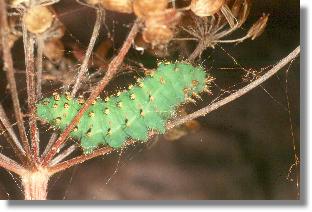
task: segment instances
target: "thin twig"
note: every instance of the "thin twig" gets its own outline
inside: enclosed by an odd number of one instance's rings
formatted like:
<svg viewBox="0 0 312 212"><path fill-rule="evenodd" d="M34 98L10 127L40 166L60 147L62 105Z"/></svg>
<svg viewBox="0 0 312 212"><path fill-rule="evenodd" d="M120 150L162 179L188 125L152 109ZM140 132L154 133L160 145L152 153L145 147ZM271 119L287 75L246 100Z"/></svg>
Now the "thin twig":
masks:
<svg viewBox="0 0 312 212"><path fill-rule="evenodd" d="M95 43L99 34L102 21L103 14L103 10L101 9L96 9L96 19L94 27L87 50L85 55L76 80L71 94L74 96L78 90L81 84L81 80L88 70L89 61L91 54L92 54Z"/></svg>
<svg viewBox="0 0 312 212"><path fill-rule="evenodd" d="M76 150L77 148L76 144L74 144L72 145L65 150L63 151L52 160L49 165L52 166L58 163L64 159Z"/></svg>
<svg viewBox="0 0 312 212"><path fill-rule="evenodd" d="M81 155L71 159L57 164L53 166L49 167L49 173L54 174L61 171L71 167L75 165L79 164L96 157L99 156L107 154L113 151L114 149L110 147L104 147L93 151L92 153L84 155Z"/></svg>
<svg viewBox="0 0 312 212"><path fill-rule="evenodd" d="M20 176L21 176L27 171L22 166L6 156L1 153L0 154L0 167L1 167L7 170L15 173Z"/></svg>
<svg viewBox="0 0 312 212"><path fill-rule="evenodd" d="M40 36L38 36L36 40L37 42L37 52L36 67L36 71L37 87L36 85L37 91L37 100L41 98L42 94L42 77L43 59L43 52L44 42L42 37Z"/></svg>
<svg viewBox="0 0 312 212"><path fill-rule="evenodd" d="M41 160L43 159L50 150L54 143L57 139L58 134L56 132L55 131L51 136L48 142L48 143L45 148L44 151L41 156Z"/></svg>
<svg viewBox="0 0 312 212"><path fill-rule="evenodd" d="M60 136L51 149L45 158L43 159L42 164L43 166L47 166L59 148L65 141L68 136L72 130L77 124L84 113L91 105L93 101L97 98L109 82L115 74L116 73L118 68L123 61L125 56L129 50L139 30L139 22L137 21L136 20L128 36L119 52L117 56L113 58L108 67L107 71L105 75L90 95L90 96L83 106L78 112L69 125Z"/></svg>
<svg viewBox="0 0 312 212"><path fill-rule="evenodd" d="M39 133L38 131L36 118L35 111L35 104L37 100L36 92L35 69L34 47L35 41L32 35L29 35L26 28L24 20L23 21L22 25L23 31L23 40L25 56L26 70L26 71L27 97L28 109L30 114L29 118L30 134L31 140L31 144L33 155L35 162L39 162Z"/></svg>
<svg viewBox="0 0 312 212"><path fill-rule="evenodd" d="M6 140L7 140L12 147L16 156L22 161L20 162L24 162L26 160L25 156L26 158L25 152L18 139L14 131L10 122L9 122L5 112L2 105L0 103L0 129L5 131L7 135L8 135Z"/></svg>
<svg viewBox="0 0 312 212"><path fill-rule="evenodd" d="M26 154L26 157L29 163L32 164L30 147L28 141L25 128L23 124L23 116L20 105L14 72L13 62L12 59L11 50L8 44L9 42L7 34L9 33L9 28L7 20L7 17L6 4L4 0L0 0L0 19L2 43L4 66L6 70L6 75L8 82L10 88L13 105L15 116L17 123L18 128L22 143L23 146Z"/></svg>
<svg viewBox="0 0 312 212"><path fill-rule="evenodd" d="M251 90L262 84L263 82L267 80L286 65L293 60L299 55L300 51L300 46L297 47L297 48L293 50L290 54L281 60L271 69L263 75L256 80L252 82L246 86L242 88L225 98L219 101L205 107L195 112L178 119L172 122L167 125L167 129L169 129L182 124L186 122L205 115L238 98L247 93Z"/></svg>
<svg viewBox="0 0 312 212"><path fill-rule="evenodd" d="M169 129L182 124L186 122L194 119L198 117L206 115L211 112L232 101L236 99L245 94L254 88L261 84L275 74L280 70L287 64L293 60L297 57L300 51L300 47L295 48L289 55L284 58L265 74L256 80L247 85L236 92L225 98L191 114L185 116L167 124L166 128ZM79 164L96 157L102 155L109 154L116 149L109 147L102 147L102 148L95 150L91 153L86 155L81 155L71 159L49 167L49 173L53 174L69 168L75 165ZM150 133L148 138L150 138L155 134Z"/></svg>

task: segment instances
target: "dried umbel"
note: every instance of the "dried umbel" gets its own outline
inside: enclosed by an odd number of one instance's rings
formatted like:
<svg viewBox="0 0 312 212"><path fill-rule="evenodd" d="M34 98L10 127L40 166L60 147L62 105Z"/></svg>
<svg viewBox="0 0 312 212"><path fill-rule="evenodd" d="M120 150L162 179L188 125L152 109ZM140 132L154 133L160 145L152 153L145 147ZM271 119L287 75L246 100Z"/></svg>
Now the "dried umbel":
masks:
<svg viewBox="0 0 312 212"><path fill-rule="evenodd" d="M35 6L28 10L27 11L24 16L23 19L28 31L33 33L35 34L39 34L45 32L52 24L54 19L54 15L48 7L42 6Z"/></svg>
<svg viewBox="0 0 312 212"><path fill-rule="evenodd" d="M168 0L134 0L133 3L133 8L135 15L139 17L140 18L144 19L149 16L153 16L153 13L155 13L163 11L167 8L168 2Z"/></svg>
<svg viewBox="0 0 312 212"><path fill-rule="evenodd" d="M127 13L131 13L133 12L133 8L132 3L133 5L133 0L98 0L99 4L104 8L108 10L115 11L113 12ZM92 2L95 2L95 0L92 0Z"/></svg>
<svg viewBox="0 0 312 212"><path fill-rule="evenodd" d="M231 7L231 11L232 15L236 18L238 22L238 26L241 26L246 20L249 14L251 6L251 0L235 0Z"/></svg>
<svg viewBox="0 0 312 212"><path fill-rule="evenodd" d="M162 45L167 44L173 37L173 32L168 26L164 25L152 25L154 26L146 27L144 30L142 35L145 42L150 43L153 45L151 46Z"/></svg>
<svg viewBox="0 0 312 212"><path fill-rule="evenodd" d="M143 31L143 40L148 43L152 43L152 46L160 45L164 45L166 44L173 38L174 34L173 30L180 19L181 15L181 13L176 11L175 9L167 9L167 10L160 12L156 13L152 16L147 17L145 21L145 27Z"/></svg>
<svg viewBox="0 0 312 212"><path fill-rule="evenodd" d="M193 13L198 16L202 17L211 16L218 12L224 4L225 2L225 0L192 0L191 3L190 8Z"/></svg>
<svg viewBox="0 0 312 212"><path fill-rule="evenodd" d="M269 15L267 14L263 14L262 17L259 18L253 25L249 30L247 34L251 39L252 40L253 40L258 37L262 34L267 24Z"/></svg>
<svg viewBox="0 0 312 212"><path fill-rule="evenodd" d="M57 39L53 39L55 40L50 40L45 42L44 44L43 53L49 60L53 62L57 62L61 60L63 58L64 54L64 47L63 43L59 40Z"/></svg>

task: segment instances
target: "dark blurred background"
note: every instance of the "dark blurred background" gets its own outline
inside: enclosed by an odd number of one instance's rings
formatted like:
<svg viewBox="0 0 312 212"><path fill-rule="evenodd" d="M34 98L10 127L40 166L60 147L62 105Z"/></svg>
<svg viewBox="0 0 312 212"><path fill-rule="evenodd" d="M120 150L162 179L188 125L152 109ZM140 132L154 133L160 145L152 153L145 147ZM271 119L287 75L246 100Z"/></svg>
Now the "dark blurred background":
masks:
<svg viewBox="0 0 312 212"><path fill-rule="evenodd" d="M296 149L299 157L300 111L300 73L299 59L296 59L289 68L287 85L285 71L280 71L277 75L246 95L199 119L200 128L177 140L170 141L161 136L154 138L146 145L136 145L125 150L121 153L115 153L89 161L54 176L50 183L48 199L55 199L177 199L298 199L299 189L296 185L296 177L300 178L299 167L289 170L294 161L294 154L285 88L288 87L288 94ZM269 23L264 33L257 40L244 42L238 45L220 45L223 49L234 57L243 67L258 69L274 64L300 44L300 19L299 0L264 0L253 2L249 18L244 27L246 31L263 13L270 13ZM83 16L79 11L75 13L75 3L71 1L63 1L55 7L68 29L76 39L83 44L87 45L94 19L94 14L88 10ZM222 69L236 66L228 55L219 46L215 49L206 51L202 58L204 65L211 68L210 72L217 80L217 85L226 87L227 81L231 81L231 71ZM20 190L12 179L11 175L1 169L0 174L0 199L8 199L22 198ZM115 25L116 45L126 36L128 28L121 24ZM131 18L109 14L108 19L117 19L121 23L128 23ZM199 108L207 104L205 100L195 107ZM3 73L1 73L0 81L3 81Z"/></svg>

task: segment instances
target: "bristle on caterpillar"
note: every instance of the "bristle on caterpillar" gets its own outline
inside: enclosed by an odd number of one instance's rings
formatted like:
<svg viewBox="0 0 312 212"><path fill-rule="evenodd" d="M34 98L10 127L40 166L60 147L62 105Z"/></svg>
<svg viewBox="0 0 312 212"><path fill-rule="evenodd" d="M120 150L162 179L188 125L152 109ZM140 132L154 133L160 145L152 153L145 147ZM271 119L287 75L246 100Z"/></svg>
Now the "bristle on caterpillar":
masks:
<svg viewBox="0 0 312 212"><path fill-rule="evenodd" d="M208 88L212 78L207 76L206 72L200 67L193 67L192 65L184 63L161 63L153 74L148 74L145 78L139 79L136 85L130 85L128 90L125 90L104 99L98 98L92 104L82 117L77 125L70 134L70 137L78 140L85 153L90 153L96 148L101 145L107 145L114 148L119 148L129 139L145 142L148 138L148 132L151 131L161 133L165 133L165 126L168 121L174 114L178 106L187 102L195 102L194 97L201 100L200 93L209 91ZM62 131L66 128L85 102L82 96L73 99L67 92L63 95L53 93L52 97L46 98L38 102L36 111L39 119L47 122L56 128Z"/></svg>

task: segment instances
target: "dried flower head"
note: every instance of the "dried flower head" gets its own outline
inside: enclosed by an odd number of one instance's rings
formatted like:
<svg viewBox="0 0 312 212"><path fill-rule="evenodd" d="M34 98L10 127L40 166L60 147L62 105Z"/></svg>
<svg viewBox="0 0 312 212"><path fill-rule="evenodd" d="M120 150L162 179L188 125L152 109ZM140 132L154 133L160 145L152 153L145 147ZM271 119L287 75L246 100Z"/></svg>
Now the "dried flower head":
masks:
<svg viewBox="0 0 312 212"><path fill-rule="evenodd" d="M168 2L168 0L134 0L133 3L133 8L135 15L139 17L140 18L144 19L149 16L152 16L154 12L155 13L163 11L167 8Z"/></svg>
<svg viewBox="0 0 312 212"><path fill-rule="evenodd" d="M155 13L151 16L146 17L145 23L145 27L143 31L143 40L148 43L152 43L152 46L163 45L167 44L173 37L174 33L173 31L175 27L179 21L181 16L181 13L176 11L175 9L167 9L164 11L160 11L162 12Z"/></svg>
<svg viewBox="0 0 312 212"><path fill-rule="evenodd" d="M168 43L173 37L173 32L170 28L165 25L152 25L154 26L146 27L144 30L142 35L145 42L153 44L151 45L153 46L160 45L164 45Z"/></svg>
<svg viewBox="0 0 312 212"><path fill-rule="evenodd" d="M133 8L132 3L133 5L133 0L100 0L98 1L102 7L108 10L109 10L122 13L131 13L133 12Z"/></svg>
<svg viewBox="0 0 312 212"><path fill-rule="evenodd" d="M211 16L218 12L224 4L225 2L225 0L192 0L191 3L190 8L193 13L198 16L202 17Z"/></svg>
<svg viewBox="0 0 312 212"><path fill-rule="evenodd" d="M59 61L63 58L64 54L64 47L63 43L59 40L57 39L53 39L55 40L50 40L45 42L44 44L43 53L50 61L55 62Z"/></svg>
<svg viewBox="0 0 312 212"><path fill-rule="evenodd" d="M267 24L269 15L267 14L263 14L262 17L259 18L252 26L249 30L247 34L247 36L251 37L251 40L253 40L262 34Z"/></svg>
<svg viewBox="0 0 312 212"><path fill-rule="evenodd" d="M49 8L44 6L35 6L28 10L27 11L25 14L23 19L25 24L26 24L27 30L35 34L37 34L45 32L52 24L54 19L54 15L53 14Z"/></svg>
<svg viewBox="0 0 312 212"><path fill-rule="evenodd" d="M251 0L235 0L231 7L231 12L235 18L236 18L238 22L238 26L241 26L246 20L249 14L251 6Z"/></svg>

